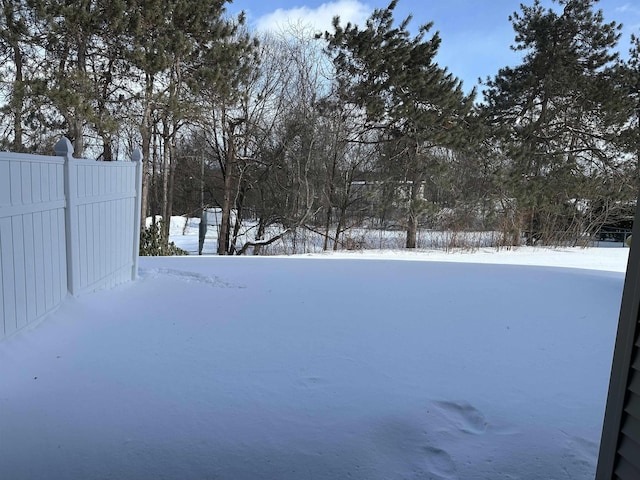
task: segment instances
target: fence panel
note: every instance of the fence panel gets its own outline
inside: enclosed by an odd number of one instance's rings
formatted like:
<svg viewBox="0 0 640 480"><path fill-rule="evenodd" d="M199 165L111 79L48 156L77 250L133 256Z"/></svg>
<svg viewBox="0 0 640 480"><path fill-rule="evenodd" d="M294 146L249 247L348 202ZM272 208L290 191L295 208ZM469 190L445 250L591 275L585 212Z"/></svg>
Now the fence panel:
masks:
<svg viewBox="0 0 640 480"><path fill-rule="evenodd" d="M68 293L76 295L125 282L136 277L139 242L142 158L139 151L135 151L132 162L102 162L72 158L73 150L70 141L63 137L55 146L57 156L46 156L6 153L0 153L0 315L0 340L54 309Z"/></svg>
<svg viewBox="0 0 640 480"><path fill-rule="evenodd" d="M0 158L0 296L1 302L0 339L25 326L54 308L67 293L67 279L65 257L66 244L64 218L65 201L64 190L64 158L6 153L1 153Z"/></svg>
<svg viewBox="0 0 640 480"><path fill-rule="evenodd" d="M137 255L139 240L139 227L134 221L137 198L141 189L137 181L137 173L142 167L142 161L135 161L97 162L92 160L72 158L73 150L69 141L63 138L56 146L56 153L66 158L65 166L67 203L66 218L68 289L72 296L119 284L135 278L137 264L133 257L133 251ZM122 212L118 216L115 212Z"/></svg>

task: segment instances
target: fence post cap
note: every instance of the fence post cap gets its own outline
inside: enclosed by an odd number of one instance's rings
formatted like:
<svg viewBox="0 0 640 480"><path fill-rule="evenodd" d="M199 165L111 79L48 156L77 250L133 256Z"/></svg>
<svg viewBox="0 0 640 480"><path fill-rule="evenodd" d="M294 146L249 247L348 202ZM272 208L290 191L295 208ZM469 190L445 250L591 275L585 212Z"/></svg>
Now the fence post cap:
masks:
<svg viewBox="0 0 640 480"><path fill-rule="evenodd" d="M57 156L70 156L73 154L74 150L73 146L68 138L63 136L54 146L54 150Z"/></svg>
<svg viewBox="0 0 640 480"><path fill-rule="evenodd" d="M132 155L132 161L136 162L140 162L143 160L143 156L140 150L136 148L133 152Z"/></svg>

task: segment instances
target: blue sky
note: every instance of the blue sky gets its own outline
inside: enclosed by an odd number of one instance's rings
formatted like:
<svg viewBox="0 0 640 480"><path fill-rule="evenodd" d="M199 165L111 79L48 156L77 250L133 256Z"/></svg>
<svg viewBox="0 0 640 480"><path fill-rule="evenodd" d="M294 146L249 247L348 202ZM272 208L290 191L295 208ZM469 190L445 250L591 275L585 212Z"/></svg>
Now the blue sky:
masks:
<svg viewBox="0 0 640 480"><path fill-rule="evenodd" d="M493 76L501 67L519 64L520 55L509 50L515 36L507 16L519 9L520 3L532 4L532 0L400 0L396 9L396 18L400 19L413 14L412 27L434 21L433 31L439 30L442 40L437 61L462 80L466 90L470 90L477 82L478 78ZM244 10L247 14L249 22L256 29L276 29L287 22L308 24L318 30L329 30L332 17L338 15L344 20L362 23L374 9L388 6L389 0L234 0L227 10L232 14ZM606 21L616 21L624 25L620 46L621 52L625 57L629 47L630 33L640 36L640 2L636 0L600 0L597 7L603 10ZM559 7L550 0L543 0L542 5Z"/></svg>

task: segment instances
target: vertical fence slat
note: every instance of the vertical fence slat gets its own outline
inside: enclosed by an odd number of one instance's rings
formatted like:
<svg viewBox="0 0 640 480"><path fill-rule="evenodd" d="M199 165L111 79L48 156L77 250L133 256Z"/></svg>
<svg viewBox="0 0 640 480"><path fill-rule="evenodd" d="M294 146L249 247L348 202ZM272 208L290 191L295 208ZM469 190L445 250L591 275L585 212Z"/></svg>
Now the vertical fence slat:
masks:
<svg viewBox="0 0 640 480"><path fill-rule="evenodd" d="M16 307L15 302L13 248L12 222L10 217L6 218L0 218L0 245L2 245L2 250L0 250L0 255L2 256L3 276L4 334L8 335L16 330Z"/></svg>
<svg viewBox="0 0 640 480"><path fill-rule="evenodd" d="M114 238L116 242L117 248L117 252L119 260L119 263L122 262L121 265L127 260L123 258L124 251L126 253L126 238L122 236ZM124 200L120 200L116 202L116 214L118 218L122 218L125 212Z"/></svg>
<svg viewBox="0 0 640 480"><path fill-rule="evenodd" d="M11 187L10 166L10 162L0 162L0 207L7 206L11 204Z"/></svg>
<svg viewBox="0 0 640 480"><path fill-rule="evenodd" d="M14 283L16 311L16 326L18 329L26 326L27 322L26 292L24 238L24 231L21 216L11 217L12 223L14 266Z"/></svg>
<svg viewBox="0 0 640 480"><path fill-rule="evenodd" d="M88 228L87 233L87 242L90 254L88 262L90 266L90 285L95 283L99 278L99 252L97 243L99 235L98 224L97 203L93 203L88 206L87 210L89 215L87 221ZM98 192L97 185L94 185L94 192Z"/></svg>
<svg viewBox="0 0 640 480"><path fill-rule="evenodd" d="M89 253L90 279L91 285L99 279L98 273L99 263L99 253L96 243L97 238L99 235L99 231L97 227L98 220L97 204L93 203L88 208L90 218L88 220L87 241L90 254Z"/></svg>
<svg viewBox="0 0 640 480"><path fill-rule="evenodd" d="M5 321L9 318L5 312L5 305L4 282L4 271L2 253L3 248L1 230L0 233L0 340L5 334Z"/></svg>
<svg viewBox="0 0 640 480"><path fill-rule="evenodd" d="M107 179L108 176L111 176L109 171L103 166L101 165L102 166L98 169L100 176L100 189L101 195L104 195L111 192L108 190L107 185L108 180Z"/></svg>
<svg viewBox="0 0 640 480"><path fill-rule="evenodd" d="M116 252L116 254L109 257L110 261L109 266L108 264L109 271L116 271L120 266L120 256L115 241L117 237L114 230L110 229L108 232L108 242L109 248ZM116 224L117 221L114 209L115 207L116 201L111 201L108 205L109 224L112 225Z"/></svg>
<svg viewBox="0 0 640 480"><path fill-rule="evenodd" d="M25 205L32 203L32 196L31 167L30 163L23 162L25 163L20 164L21 170L20 179L21 177L21 197L22 195L21 204Z"/></svg>
<svg viewBox="0 0 640 480"><path fill-rule="evenodd" d="M106 279L107 277L107 287L111 288L114 284L113 279L114 275L108 275L108 272L113 272L118 271L114 267L114 262L117 258L112 240L113 231L107 227L112 224L111 209L111 204L114 202L107 202L103 205L105 218L104 226L106 227L104 231L104 245L111 253L111 254L103 258L105 272L107 272Z"/></svg>
<svg viewBox="0 0 640 480"><path fill-rule="evenodd" d="M57 194L56 198L61 199L65 199L65 178L64 165L57 164L50 166L54 168L55 172L55 177L57 181Z"/></svg>
<svg viewBox="0 0 640 480"><path fill-rule="evenodd" d="M41 202L49 202L52 198L50 194L51 186L49 176L49 171L48 166L45 165L44 164L40 170L41 186Z"/></svg>
<svg viewBox="0 0 640 480"><path fill-rule="evenodd" d="M106 206L106 202L101 202L99 205L99 238L98 236L99 250L100 278L106 278L108 273L106 264L109 256L114 255L108 248L106 240L108 220ZM118 226L117 224L112 226L112 229L117 230Z"/></svg>
<svg viewBox="0 0 640 480"><path fill-rule="evenodd" d="M27 312L27 323L31 322L37 318L37 301L36 278L35 264L34 245L34 236L33 214L22 216L24 237L25 271L26 302ZM39 171L38 176L39 179Z"/></svg>
<svg viewBox="0 0 640 480"><path fill-rule="evenodd" d="M84 234L81 239L85 244L86 254L86 277L85 282L81 285L85 286L91 284L94 279L93 249L93 244L91 241L91 234L93 226L92 213L93 208L91 204L83 206L84 218L83 232Z"/></svg>
<svg viewBox="0 0 640 480"><path fill-rule="evenodd" d="M84 188L84 195L85 197L94 195L93 194L93 183L91 173L91 169L87 166L88 167L84 167L84 179L85 183Z"/></svg>
<svg viewBox="0 0 640 480"><path fill-rule="evenodd" d="M39 203L42 201L41 180L41 170L42 166L37 163L31 163L31 187L32 201L35 203Z"/></svg>
<svg viewBox="0 0 640 480"><path fill-rule="evenodd" d="M22 202L22 197L21 188L22 184L21 175L21 167L20 163L16 162L10 162L9 167L10 167L11 197L11 205L20 205Z"/></svg>
<svg viewBox="0 0 640 480"><path fill-rule="evenodd" d="M58 216L57 220L60 227L58 233L58 244L59 248L57 253L60 272L60 281L58 293L60 299L62 300L66 295L68 290L67 283L67 261L66 257L65 216L65 212L63 208L56 211Z"/></svg>
<svg viewBox="0 0 640 480"><path fill-rule="evenodd" d="M44 266L44 286L45 308L49 310L54 307L53 292L53 269L51 260L52 256L51 242L49 241L51 230L51 218L48 212L44 212L42 217L43 225L43 230L45 233L45 239L42 246L45 259Z"/></svg>
<svg viewBox="0 0 640 480"><path fill-rule="evenodd" d="M80 285L85 285L89 284L88 272L89 266L88 244L87 235L87 214L85 205L80 205L76 207L77 209L77 228L78 240L77 238L78 250L77 254L79 265L79 270L78 268L79 276L78 281Z"/></svg>
<svg viewBox="0 0 640 480"><path fill-rule="evenodd" d="M114 187L115 184L114 175L110 174L106 175L105 176L105 191L109 193L114 193L117 191Z"/></svg>
<svg viewBox="0 0 640 480"><path fill-rule="evenodd" d="M100 176L99 168L92 168L91 171L92 186L91 191L92 195L100 195L99 174Z"/></svg>
<svg viewBox="0 0 640 480"><path fill-rule="evenodd" d="M49 215L51 227L50 237L51 253L51 262L52 272L51 277L52 281L51 286L51 295L53 304L59 303L61 299L59 296L60 288L60 283L62 282L66 284L66 276L62 279L59 264L60 263L55 260L60 250L58 230L59 230L57 210L53 210L46 213Z"/></svg>
<svg viewBox="0 0 640 480"><path fill-rule="evenodd" d="M74 178L69 180L74 182L76 186L77 190L77 194L79 198L85 197L87 195L86 190L86 184L87 184L85 176L85 170L88 170L88 167L82 166L78 166L75 170L75 174Z"/></svg>
<svg viewBox="0 0 640 480"><path fill-rule="evenodd" d="M93 231L92 235L93 239L92 241L94 249L94 256L93 261L95 266L94 281L95 282L103 278L103 273L101 267L101 258L104 256L101 247L101 240L102 230L101 225L104 220L101 216L101 203L93 203ZM96 173L100 176L100 169L96 169Z"/></svg>
<svg viewBox="0 0 640 480"><path fill-rule="evenodd" d="M36 309L38 317L46 313L46 305L45 298L46 294L44 272L45 257L43 249L43 245L46 238L42 223L42 212L37 212L33 214L34 242L34 256L36 301Z"/></svg>

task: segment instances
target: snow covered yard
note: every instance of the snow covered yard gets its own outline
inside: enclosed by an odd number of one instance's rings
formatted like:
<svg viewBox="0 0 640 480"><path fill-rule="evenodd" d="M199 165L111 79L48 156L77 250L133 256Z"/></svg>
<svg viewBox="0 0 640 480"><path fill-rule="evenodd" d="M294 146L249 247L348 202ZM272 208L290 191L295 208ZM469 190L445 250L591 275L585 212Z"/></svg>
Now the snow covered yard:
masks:
<svg viewBox="0 0 640 480"><path fill-rule="evenodd" d="M472 480L593 479L628 249L540 251L522 249L509 252L442 255L428 252L411 254L381 253L283 258L178 257L141 259L141 278L132 284L71 300L40 324L0 342L0 478L165 479L449 479ZM523 266L515 263L580 267Z"/></svg>

